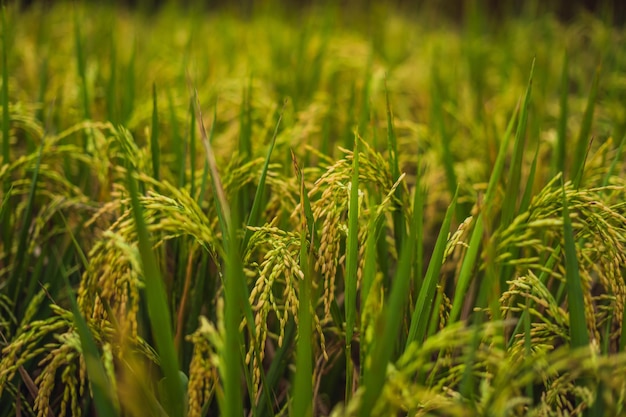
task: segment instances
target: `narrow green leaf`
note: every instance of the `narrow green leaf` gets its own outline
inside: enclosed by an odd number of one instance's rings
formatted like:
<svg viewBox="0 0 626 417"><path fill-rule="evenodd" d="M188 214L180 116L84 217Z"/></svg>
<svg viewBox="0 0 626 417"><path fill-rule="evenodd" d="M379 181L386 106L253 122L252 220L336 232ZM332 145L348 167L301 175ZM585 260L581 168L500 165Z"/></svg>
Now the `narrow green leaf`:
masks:
<svg viewBox="0 0 626 417"><path fill-rule="evenodd" d="M235 234L233 230L229 239L230 243L226 255L226 264L224 280L225 308L224 318L226 335L225 346L223 354L224 363L222 376L225 396L222 410L222 415L226 417L241 417L243 413L243 398L241 386L241 371L243 362L241 357L239 325L242 319L241 310L242 297L241 290L247 291L246 287L239 287L244 280L244 274Z"/></svg>
<svg viewBox="0 0 626 417"><path fill-rule="evenodd" d="M580 164L577 172L575 176L573 181L573 185L575 189L579 189L580 186L582 181L583 176L586 163L593 141L593 137L591 137L588 142L586 150L582 159L582 163Z"/></svg>
<svg viewBox="0 0 626 417"><path fill-rule="evenodd" d="M368 232L364 257L363 275L362 278L360 296L360 305L365 306L371 288L374 282L377 269L376 270L377 252L377 242L379 238L378 234L383 228L383 224L384 218L382 210L376 216L372 216L368 225Z"/></svg>
<svg viewBox="0 0 626 417"><path fill-rule="evenodd" d="M170 416L183 416L187 413L184 407L184 395L179 375L179 368L172 330L172 321L164 285L159 269L143 214L143 209L139 200L138 186L132 172L128 170L127 179L131 201L133 215L137 232L139 249L141 256L145 283L146 299L150 323L161 365L169 398L167 410Z"/></svg>
<svg viewBox="0 0 626 417"><path fill-rule="evenodd" d="M430 319L429 315L435 295L443 260L452 218L455 213L458 195L458 187L448 208L435 245L431 259L428 266L424 281L417 298L410 325L406 346L415 341L422 343L427 330Z"/></svg>
<svg viewBox="0 0 626 417"><path fill-rule="evenodd" d="M526 298L525 309L523 310L523 314L519 321L521 323L523 323L524 329L524 349L526 357L532 357L532 344L531 325L531 321L529 313L530 305L529 298ZM527 397L534 401L533 385L530 381L525 388L525 392Z"/></svg>
<svg viewBox="0 0 626 417"><path fill-rule="evenodd" d="M424 256L424 209L426 202L427 190L423 187L419 178L417 178L414 192L413 209L413 224L412 226L415 230L416 246L416 251L414 265L414 272L413 293L418 294L423 284Z"/></svg>
<svg viewBox="0 0 626 417"><path fill-rule="evenodd" d="M160 158L159 135L159 126L158 109L157 96L156 85L157 84L153 83L153 109L152 116L151 139L151 150L152 158L153 176L156 181L159 181L160 177Z"/></svg>
<svg viewBox="0 0 626 417"><path fill-rule="evenodd" d="M557 146L554 159L555 165L554 175L560 172L565 173L567 130L568 110L569 76L568 72L569 68L568 56L567 51L564 54L563 59L560 89L560 113L558 122L557 139Z"/></svg>
<svg viewBox="0 0 626 417"><path fill-rule="evenodd" d="M533 60L528 84L522 107L516 133L511 165L509 171L502 211L501 225L509 225L515 215L520 187L525 137L529 106L532 88L532 84L534 73L535 60Z"/></svg>
<svg viewBox="0 0 626 417"><path fill-rule="evenodd" d="M544 265L543 270L539 277L540 281L545 285L551 275L547 272L553 270L554 266L559 258L561 251L561 247L562 246L558 245L551 254ZM510 338L507 345L507 348L510 349L513 344L515 340L515 335L519 334L522 330L522 325L525 325L526 318L529 314L527 310L523 310L522 313ZM557 303L556 298L554 303Z"/></svg>
<svg viewBox="0 0 626 417"><path fill-rule="evenodd" d="M477 390L475 379L476 379L474 366L476 359L476 354L480 341L481 319L479 318L479 322L475 324L473 335L470 345L467 349L469 350L466 357L463 362L464 364L464 369L459 386L459 391L462 397L470 402L474 407L475 401L475 393Z"/></svg>
<svg viewBox="0 0 626 417"><path fill-rule="evenodd" d="M242 158L242 163L249 163L252 159L252 143L251 139L252 133L251 97L252 91L252 79L250 78L247 85L242 90L242 101L240 109L239 144L239 154ZM237 211L237 216L245 221L246 213L250 212L250 203L252 188L252 184L245 184L238 192L238 205L232 209Z"/></svg>
<svg viewBox="0 0 626 417"><path fill-rule="evenodd" d="M114 405L114 394L111 389L112 386L106 373L95 341L86 321L79 309L69 281L68 274L61 260L59 264L62 270L68 297L76 328L80 339L83 356L87 370L87 376L90 382L91 389L95 406L98 416L107 417L111 417L120 416Z"/></svg>
<svg viewBox="0 0 626 417"><path fill-rule="evenodd" d="M578 138L576 144L576 148L573 157L573 162L570 173L572 175L577 177L584 169L584 165L591 139L591 131L593 123L595 107L597 97L599 88L599 81L601 72L601 68L599 65L596 70L587 102Z"/></svg>
<svg viewBox="0 0 626 417"><path fill-rule="evenodd" d="M190 181L190 195L195 198L196 195L196 183L195 179L196 169L196 131L195 112L193 108L193 100L191 98L189 108L190 117L189 128L189 154L190 174L191 172Z"/></svg>
<svg viewBox="0 0 626 417"><path fill-rule="evenodd" d="M83 114L85 119L91 119L90 109L90 105L86 72L86 59L82 39L78 14L78 10L74 10L74 25L75 47L78 74L81 82L81 89L83 104ZM89 134L85 133L83 136L83 147L85 152L87 152L89 148Z"/></svg>
<svg viewBox="0 0 626 417"><path fill-rule="evenodd" d="M194 106L204 148L213 187L214 198L218 214L219 221L223 236L223 242L225 253L224 283L225 309L224 315L226 338L223 355L224 359L221 369L224 391L224 400L221 404L222 415L229 417L241 417L243 413L243 397L240 382L242 366L244 362L240 346L241 338L239 327L242 317L242 310L252 335L256 335L254 321L240 253L236 227L239 223L238 212L230 209L219 173L211 142L217 114L214 109L214 117L211 129L211 136L207 135L204 125L197 92L194 91Z"/></svg>
<svg viewBox="0 0 626 417"><path fill-rule="evenodd" d="M352 179L350 185L349 205L348 216L348 230L346 258L345 297L344 302L346 323L345 332L346 370L346 388L345 399L346 403L350 400L352 392L352 369L351 350L353 333L356 317L357 283L358 255L359 209L359 158L358 135L355 135L352 172Z"/></svg>
<svg viewBox="0 0 626 417"><path fill-rule="evenodd" d="M400 169L398 159L398 149L396 136L394 127L393 116L390 103L389 94L386 83L385 84L386 105L387 113L387 146L390 162L391 173L393 181L397 181L400 176ZM399 249L403 247L403 240L406 234L406 230L405 219L402 208L402 207L397 206L392 215L393 219L394 231L396 246ZM402 201L402 188L398 187L395 192L395 196L400 201Z"/></svg>
<svg viewBox="0 0 626 417"><path fill-rule="evenodd" d="M585 316L585 308L583 292L578 262L575 245L575 238L569 212L568 203L566 195L565 185L562 185L562 191L563 197L562 201L563 207L564 235L564 240L567 292L568 302L570 340L572 348L583 347L589 345L589 337L587 327L587 322Z"/></svg>
<svg viewBox="0 0 626 417"><path fill-rule="evenodd" d="M431 85L432 109L432 121L439 135L441 146L441 158L446 176L449 194L453 196L456 191L458 182L454 167L454 159L450 148L451 136L448 132L444 118L441 87L442 82L439 77L439 71L436 69L437 61L433 60L433 65ZM457 217L462 218L463 214L457 212Z"/></svg>
<svg viewBox="0 0 626 417"><path fill-rule="evenodd" d="M299 416L308 417L312 416L313 384L313 369L312 365L313 357L311 340L312 336L312 315L311 311L312 291L312 265L309 257L307 241L307 232L305 228L301 232L300 263L301 269L304 273L304 277L300 280L299 289L298 332L298 337L296 355L296 369L294 378L293 401L293 416ZM304 189L303 182L300 189ZM304 213L300 214L304 217Z"/></svg>
<svg viewBox="0 0 626 417"><path fill-rule="evenodd" d="M483 236L484 227L483 222L483 216L481 212L477 218L473 229L468 248L462 263L457 285L455 289L455 293L451 311L450 313L449 322L452 323L458 320L467 295L466 292L469 287L476 262L479 252L480 243Z"/></svg>
<svg viewBox="0 0 626 417"><path fill-rule="evenodd" d="M130 119L134 110L135 98L135 72L136 48L136 41L133 41L133 46L130 58L126 67L125 74L125 82L123 99L122 104L121 121L126 124Z"/></svg>
<svg viewBox="0 0 626 417"><path fill-rule="evenodd" d="M252 88L252 79L250 78L248 82L247 88L244 88L242 94L242 103L240 111L240 123L239 146L239 152L244 158L244 162L248 162L252 155L252 145L251 141L252 129L251 100Z"/></svg>
<svg viewBox="0 0 626 417"><path fill-rule="evenodd" d="M167 90L168 99L169 115L171 130L171 142L175 145L176 164L176 168L178 171L178 183L179 187L184 187L186 178L185 179L186 163L186 148L187 144L183 136L181 135L179 125L177 114L177 107L171 89Z"/></svg>
<svg viewBox="0 0 626 417"><path fill-rule="evenodd" d="M39 176L43 151L45 144L45 135L42 139L39 149L36 162L31 180L26 209L23 214L19 235L18 245L12 271L7 286L8 294L11 294L13 300L20 300L20 291L28 284L24 282L26 267L25 259L28 253L27 248L29 238L29 234L31 230L30 223L32 219Z"/></svg>
<svg viewBox="0 0 626 417"><path fill-rule="evenodd" d="M9 102L9 72L7 60L8 48L8 44L7 40L8 34L8 28L6 18L6 7L3 3L2 8L2 89L1 93L2 115L2 164L10 164L10 125ZM0 224L2 227L2 237L5 250L11 247L12 234L10 220L10 210L1 210ZM11 186L11 180L8 178L3 181L2 188L3 194L7 200Z"/></svg>
<svg viewBox="0 0 626 417"><path fill-rule="evenodd" d="M115 125L119 123L117 103L117 60L115 32L111 32L110 45L109 78L107 85L106 96L107 98L106 103L108 120Z"/></svg>
<svg viewBox="0 0 626 417"><path fill-rule="evenodd" d="M539 153L539 143L537 143L535 154L532 162L530 171L527 179L527 183L520 205L519 212L525 212L529 206L532 198L532 194L535 178L538 161Z"/></svg>
<svg viewBox="0 0 626 417"><path fill-rule="evenodd" d="M613 176L620 161L623 161L623 156L622 155L624 151L624 147L626 143L626 132L621 133L621 139L615 157L614 157L603 181L603 186L608 185L610 178Z"/></svg>
<svg viewBox="0 0 626 417"><path fill-rule="evenodd" d="M275 145L280 123L281 123L284 109L284 106L282 111L281 111L270 143L267 152L266 156L259 180L249 217L248 218L247 225L242 243L242 247L245 248L252 233L249 227L254 226L258 226L263 206L265 187L267 175L272 153Z"/></svg>
<svg viewBox="0 0 626 417"><path fill-rule="evenodd" d="M487 213L491 213L492 206L496 195L496 191L501 177L504 166L512 132L514 125L519 109L519 101L515 110L510 119L500 145L497 157L491 175L490 174L487 190L484 199L484 207Z"/></svg>
<svg viewBox="0 0 626 417"><path fill-rule="evenodd" d="M3 109L2 116L2 151L3 163L6 164L10 162L10 142L9 138L10 128L9 103L9 72L7 59L8 49L8 44L7 40L8 34L8 28L6 20L6 7L3 3L2 8L2 69L2 105Z"/></svg>
<svg viewBox="0 0 626 417"><path fill-rule="evenodd" d="M271 363L263 384L261 388L263 391L257 404L254 412L258 417L274 416L271 399L272 393L278 390L277 384L284 373L286 367L292 363L287 359L292 352L292 345L296 331L295 321L290 318L286 327L282 346L279 346Z"/></svg>
<svg viewBox="0 0 626 417"><path fill-rule="evenodd" d="M378 334L375 336L370 363L364 374L364 385L365 389L358 415L362 417L366 417L370 415L383 389L386 378L387 365L392 359L399 331L402 325L406 304L408 300L407 296L411 283L411 271L415 246L415 236L411 236L405 243L401 250L400 258L386 305L377 325Z"/></svg>

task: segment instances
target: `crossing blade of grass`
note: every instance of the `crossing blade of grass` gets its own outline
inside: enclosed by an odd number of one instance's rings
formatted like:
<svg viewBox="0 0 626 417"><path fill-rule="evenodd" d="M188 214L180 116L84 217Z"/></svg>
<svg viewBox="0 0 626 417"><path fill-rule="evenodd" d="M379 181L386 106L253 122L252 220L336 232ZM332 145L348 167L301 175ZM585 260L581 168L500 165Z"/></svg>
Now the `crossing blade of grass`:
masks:
<svg viewBox="0 0 626 417"><path fill-rule="evenodd" d="M498 185L500 181L506 160L506 154L507 154L511 136L516 118L519 111L519 101L510 119L502 139L493 169L489 178L488 186L484 198L483 210L489 215L492 213L492 208Z"/></svg>
<svg viewBox="0 0 626 417"><path fill-rule="evenodd" d="M528 110L532 91L535 63L533 58L528 84L521 109L516 132L511 164L509 168L504 199L502 205L502 212L500 221L500 225L504 227L509 225L519 210L518 205L518 194L520 193L522 169L528 114ZM510 274L511 268L507 266L501 268L497 265L491 264L489 270L488 279L484 281L481 286L481 291L487 281L497 287L491 288L487 292L494 296L499 293L500 289L505 287L507 278ZM477 226L482 226L483 219L479 218L477 222ZM487 293L483 294L488 298Z"/></svg>
<svg viewBox="0 0 626 417"><path fill-rule="evenodd" d="M441 85L441 81L439 77L439 71L436 69L437 61L433 60L433 67L431 85L432 109L432 121L439 135L441 146L441 160L443 164L448 186L448 190L451 196L456 192L458 182L454 167L453 157L450 148L451 136L446 128L443 111ZM456 217L462 218L461 208L458 206L459 212Z"/></svg>
<svg viewBox="0 0 626 417"><path fill-rule="evenodd" d="M133 215L137 232L138 242L142 263L145 282L146 300L152 332L155 339L157 351L159 355L161 368L165 378L164 382L168 395L169 401L164 405L170 416L183 416L187 413L184 407L184 394L179 374L179 367L173 339L171 315L166 293L143 214L143 210L139 200L138 185L130 169L127 174L127 179Z"/></svg>
<svg viewBox="0 0 626 417"><path fill-rule="evenodd" d="M251 141L252 129L251 102L252 86L252 79L250 78L247 84L243 89L241 102L239 122L239 154L242 159L243 164L248 163L252 157L252 145ZM250 209L250 203L251 185L247 184L239 190L238 200L239 204L236 208L238 212L237 216L242 219L245 219L245 215Z"/></svg>
<svg viewBox="0 0 626 417"><path fill-rule="evenodd" d="M190 119L189 126L189 156L190 174L190 195L195 198L196 195L196 184L195 180L196 164L196 131L195 112L193 106L193 99L191 99L189 105L189 115ZM205 174L203 178L207 176Z"/></svg>
<svg viewBox="0 0 626 417"><path fill-rule="evenodd" d="M160 149L158 141L159 135L159 126L158 109L157 94L156 85L157 84L153 83L153 110L152 115L151 138L151 152L152 160L153 176L156 181L159 181L160 177Z"/></svg>
<svg viewBox="0 0 626 417"><path fill-rule="evenodd" d="M603 180L603 186L608 185L610 178L613 176L620 161L623 161L622 156L624 150L624 146L626 142L626 132L621 134L621 138L620 143L616 152L616 154Z"/></svg>
<svg viewBox="0 0 626 417"><path fill-rule="evenodd" d="M564 239L567 293L568 299L570 343L573 348L583 347L589 345L589 337L587 327L587 321L585 317L585 307L581 280L578 261L576 253L574 234L569 212L568 203L565 190L565 186L563 184L562 191Z"/></svg>
<svg viewBox="0 0 626 417"><path fill-rule="evenodd" d="M381 237L378 235L384 230L383 223L385 219L383 210L377 210L376 216L371 216L368 226L368 232L363 263L362 276L360 291L360 306L366 306L368 298L373 284L374 284L377 271L376 265L377 263L377 243ZM368 348L368 344L360 343L360 353L359 351L360 364L366 363L366 359L370 354ZM374 198L370 193L371 202L370 206L375 207ZM362 313L365 314L366 309L362 307ZM360 372L363 376L363 367L361 367ZM361 334L364 334L365 329L361 329Z"/></svg>
<svg viewBox="0 0 626 417"><path fill-rule="evenodd" d="M136 48L136 42L133 42L133 46L130 58L126 67L125 74L125 79L124 94L122 98L121 115L121 121L126 124L130 119L134 110L135 94L135 70Z"/></svg>
<svg viewBox="0 0 626 417"><path fill-rule="evenodd" d="M29 234L31 230L30 224L33 213L37 191L38 178L40 173L41 161L45 144L45 135L40 145L31 181L26 208L23 215L19 236L18 245L12 271L7 284L8 292L13 298L11 299L16 300L20 299L19 295L21 290L28 286L28 283L24 282L26 267L26 257L28 253L27 248L29 238Z"/></svg>
<svg viewBox="0 0 626 417"><path fill-rule="evenodd" d="M79 21L78 10L75 9L73 14L74 18L75 53L76 53L78 76L80 77L82 98L83 102L83 117L88 120L91 119L89 95L87 87L86 64L85 50L83 46L82 37L80 30L80 25ZM85 152L87 152L89 148L88 142L89 134L83 134L83 147Z"/></svg>
<svg viewBox="0 0 626 417"><path fill-rule="evenodd" d="M544 285L550 276L548 272L553 270L554 266L559 258L562 249L560 245L558 245L551 254L543 267L543 272L540 274L539 279ZM515 341L515 335L519 334L522 330L522 325L526 326L525 325L527 318L529 319L529 313L527 309L522 311L521 315L510 338L507 343L507 347L509 350ZM525 332L525 338L528 337Z"/></svg>
<svg viewBox="0 0 626 417"><path fill-rule="evenodd" d="M479 322L475 324L475 326L470 346L468 347L469 351L464 361L464 369L459 386L459 391L461 395L465 400L469 400L470 404L475 407L475 393L477 389L475 381L476 378L474 368L474 364L476 360L476 354L480 341L480 330L481 328L480 317Z"/></svg>
<svg viewBox="0 0 626 417"><path fill-rule="evenodd" d="M114 404L114 394L111 389L112 385L109 381L106 373L95 341L85 319L80 312L68 278L67 271L63 271L62 275L64 279L68 297L76 328L79 335L83 356L87 370L87 376L89 380L95 406L98 416L105 417L114 417L119 415ZM65 269L62 262L60 262L61 269Z"/></svg>
<svg viewBox="0 0 626 417"><path fill-rule="evenodd" d="M219 174L214 154L211 145L214 133L214 128L216 123L217 113L217 104L215 107L213 121L208 136L202 118L197 91L194 91L193 101L196 117L205 151L206 161L205 169L210 175L213 193L216 205L218 219L222 231L224 248L228 248L228 243L230 226L229 222L231 217L229 207ZM205 175L203 181L207 176Z"/></svg>
<svg viewBox="0 0 626 417"><path fill-rule="evenodd" d="M528 83L519 118L515 139L511 165L509 169L507 184L503 203L501 225L509 225L515 214L517 203L517 199L519 192L521 180L521 175L525 137L528 114L528 109L531 95L534 72L535 60L533 59Z"/></svg>
<svg viewBox="0 0 626 417"><path fill-rule="evenodd" d="M531 357L532 353L532 344L531 325L531 321L529 313L530 309L530 302L527 297L525 304L525 308L526 307L523 311L522 317L520 318L519 323L523 323L524 329L524 349L526 357ZM525 390L526 396L531 399L532 402L534 402L533 384L530 382L526 385Z"/></svg>
<svg viewBox="0 0 626 417"><path fill-rule="evenodd" d="M535 154L532 162L530 171L528 176L527 183L520 205L519 212L525 212L529 206L532 198L533 184L534 184L539 154L539 143L537 143Z"/></svg>
<svg viewBox="0 0 626 417"><path fill-rule="evenodd" d="M417 298L410 324L406 347L413 342L423 343L430 319L429 315L439 279L439 275L442 265L449 232L452 219L456 211L456 207L458 195L458 187L448 208L433 251L424 280Z"/></svg>
<svg viewBox="0 0 626 417"><path fill-rule="evenodd" d="M1 93L2 115L2 164L10 164L10 125L9 102L9 91L8 87L9 81L9 71L7 62L8 46L7 38L8 36L8 30L6 18L6 7L3 3L2 8L2 89ZM10 224L10 211L1 210L0 224L2 227L2 237L5 251L8 251L11 246L12 235ZM5 198L8 198L8 193L11 186L10 178L8 178L2 183L2 188Z"/></svg>
<svg viewBox="0 0 626 417"><path fill-rule="evenodd" d="M235 225L239 224L237 219L232 217L232 213L226 197L217 166L211 143L212 143L217 116L217 108L214 109L213 122L208 136L204 125L197 95L195 90L194 103L197 123L198 123L203 144L205 149L206 163L204 173L205 178L209 172L212 181L214 198L216 203L217 213L223 237L224 251L230 251L231 246L230 237L236 237ZM253 335L256 334L254 321L251 307L249 301L249 296L243 275L235 277L242 280L235 286L241 293L241 306L245 314L247 324L250 328ZM201 197L205 187L204 178L201 190ZM240 258L235 263L239 265L242 263ZM238 273L238 266L236 265L234 272ZM239 248L237 248L237 253L239 253Z"/></svg>
<svg viewBox="0 0 626 417"><path fill-rule="evenodd" d="M377 328L380 332L379 336L375 339L370 360L370 365L363 375L365 390L363 394L359 413L360 417L370 416L386 381L387 365L392 358L395 345L393 341L397 339L403 321L404 311L408 299L407 295L411 284L411 269L413 246L407 241L402 249L397 272L394 278L386 307L378 319L379 321Z"/></svg>
<svg viewBox="0 0 626 417"><path fill-rule="evenodd" d="M389 156L391 172L393 181L397 181L400 176L400 170L398 158L398 148L389 96L389 92L385 81L386 108L387 112L387 145ZM399 249L403 247L403 242L406 232L405 220L402 207L398 206L392 215L393 219L394 231L396 246ZM398 201L402 201L402 188L398 187L395 192L395 195Z"/></svg>
<svg viewBox="0 0 626 417"><path fill-rule="evenodd" d="M313 356L311 340L312 336L312 316L311 312L312 290L312 266L309 255L309 250L306 237L307 233L306 228L303 228L301 232L300 261L301 269L304 273L299 285L298 336L296 355L296 369L294 379L293 404L293 416L297 416L308 417L312 416L312 398L313 392L312 379L313 373L312 364ZM300 189L304 189L303 182Z"/></svg>
<svg viewBox="0 0 626 417"><path fill-rule="evenodd" d="M240 114L240 124L239 147L240 156L244 156L244 163L249 161L252 155L252 145L251 141L252 129L251 102L252 86L252 78L249 78L247 86L243 88L242 95L242 102Z"/></svg>
<svg viewBox="0 0 626 417"><path fill-rule="evenodd" d="M348 229L346 259L345 296L344 304L345 310L345 342L346 364L346 385L345 400L347 404L350 399L352 392L352 384L353 364L351 358L351 350L354 327L356 319L357 279L358 257L359 195L359 162L358 135L355 135L352 172L352 178L350 186L349 206L348 215Z"/></svg>
<svg viewBox="0 0 626 417"><path fill-rule="evenodd" d="M579 166L578 170L574 178L573 183L574 188L578 190L580 187L584 173L586 163L593 141L593 136L587 142L586 150L583 157L582 162Z"/></svg>
<svg viewBox="0 0 626 417"><path fill-rule="evenodd" d="M587 102L578 138L576 144L575 152L573 156L573 162L570 173L571 176L577 176L583 169L585 161L585 156L590 142L590 138L594 115L595 107L599 86L599 81L601 72L601 68L599 65L596 70Z"/></svg>
<svg viewBox="0 0 626 417"><path fill-rule="evenodd" d="M262 388L263 392L254 412L258 416L263 417L273 415L271 405L271 399L273 394L269 391L273 391L280 377L289 363L287 358L290 353L291 347L296 331L295 320L290 320L287 324L282 346L279 347L276 352L266 376Z"/></svg>
<svg viewBox="0 0 626 417"><path fill-rule="evenodd" d="M452 323L458 320L466 297L466 292L469 287L477 257L481 239L485 230L484 219L485 215L489 216L492 210L495 193L498 186L504 165L516 118L519 108L519 102L510 120L503 137L489 181L483 202L483 210L479 213L470 238L469 248L463 260L459 274L454 294L454 298L448 321Z"/></svg>
<svg viewBox="0 0 626 417"><path fill-rule="evenodd" d="M564 173L565 171L567 130L568 108L569 78L569 63L567 51L566 53L565 51L563 59L561 79L560 90L560 113L558 122L557 141L557 146L554 159L555 163L554 175L560 172Z"/></svg>
<svg viewBox="0 0 626 417"><path fill-rule="evenodd" d="M451 323L455 322L459 319L462 307L466 301L466 292L469 287L479 251L480 244L483 236L484 229L483 216L481 212L476 219L466 254L461 265L461 269L459 273L458 281L455 289L455 293L450 314L449 321Z"/></svg>
<svg viewBox="0 0 626 417"><path fill-rule="evenodd" d="M223 354L223 364L221 368L224 391L224 400L221 404L222 410L222 415L229 417L241 417L243 413L243 397L240 383L243 360L242 353L239 326L241 322L241 311L245 314L246 320L252 336L256 335L253 316L241 258L239 251L240 246L237 237L236 225L240 223L237 217L237 210L231 210L226 197L211 144L211 139L206 133L199 104L197 90L194 90L194 103L196 116L205 150L208 167L211 176L218 215L223 236L225 259L224 277L223 281L225 302L224 306L225 336L225 344ZM212 137L216 119L216 111L210 133Z"/></svg>
<svg viewBox="0 0 626 417"><path fill-rule="evenodd" d="M408 300L407 296L411 283L411 271L416 238L412 230L411 235L405 242L401 250L400 258L387 302L376 326L379 333L374 339L370 364L364 372L364 383L365 389L359 411L359 417L366 417L370 415L383 389L386 378L387 365L392 360L399 332L402 325L406 304Z"/></svg>
<svg viewBox="0 0 626 417"><path fill-rule="evenodd" d="M178 170L178 181L179 187L183 187L185 185L186 157L186 148L187 144L180 132L178 118L176 112L176 105L172 94L172 90L168 88L168 103L170 119L171 133L171 140L176 148L176 167Z"/></svg>
<svg viewBox="0 0 626 417"><path fill-rule="evenodd" d="M270 143L261 173L249 217L248 218L247 225L242 243L242 248L246 247L252 232L249 227L259 225L259 221L263 206L265 187L267 174L271 157L276 141L280 124L283 116L284 107L280 114Z"/></svg>
<svg viewBox="0 0 626 417"><path fill-rule="evenodd" d="M116 41L114 33L111 33L110 46L109 79L107 85L106 97L107 97L106 103L108 120L116 126L119 122L117 109L117 96L118 98L117 89L117 64Z"/></svg>
<svg viewBox="0 0 626 417"><path fill-rule="evenodd" d="M415 228L416 242L416 250L414 264L413 294L418 294L423 284L424 254L424 209L426 202L426 198L427 192L425 187L421 183L420 179L418 178L415 185L413 205L413 227Z"/></svg>

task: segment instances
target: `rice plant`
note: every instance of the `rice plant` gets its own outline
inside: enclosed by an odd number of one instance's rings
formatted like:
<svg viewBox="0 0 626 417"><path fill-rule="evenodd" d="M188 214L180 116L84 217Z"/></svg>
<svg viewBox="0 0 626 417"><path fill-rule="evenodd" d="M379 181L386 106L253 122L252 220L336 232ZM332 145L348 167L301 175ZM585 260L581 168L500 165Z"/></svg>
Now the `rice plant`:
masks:
<svg viewBox="0 0 626 417"><path fill-rule="evenodd" d="M379 5L346 9L330 4L289 9L267 4L241 15L234 9L204 10L200 2L184 7L168 1L155 11L96 4L10 5L2 6L2 137L0 175L0 416L371 416L484 415L505 416L622 415L626 382L626 173L624 138L626 134L626 32L608 16L581 13L569 22L528 8L521 17L509 13L496 25L480 7L466 8L460 21L451 20L429 3L410 11Z"/></svg>

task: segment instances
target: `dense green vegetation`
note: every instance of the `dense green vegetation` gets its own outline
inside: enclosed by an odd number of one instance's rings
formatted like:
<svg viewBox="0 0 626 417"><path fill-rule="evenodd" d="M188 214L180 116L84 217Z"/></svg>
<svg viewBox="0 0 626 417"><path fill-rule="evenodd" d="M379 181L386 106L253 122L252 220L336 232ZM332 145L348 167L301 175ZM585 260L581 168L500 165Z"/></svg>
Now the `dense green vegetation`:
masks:
<svg viewBox="0 0 626 417"><path fill-rule="evenodd" d="M411 17L378 5L348 13L330 6L301 10L259 9L244 18L228 12L208 14L167 4L152 15L123 8L58 4L54 7L2 8L2 147L0 173L0 416L208 416L397 416L622 415L626 385L626 192L625 136L626 127L626 31L599 17L581 14L568 23L531 12L495 23L477 7L466 10L462 23L448 21L431 8Z"/></svg>

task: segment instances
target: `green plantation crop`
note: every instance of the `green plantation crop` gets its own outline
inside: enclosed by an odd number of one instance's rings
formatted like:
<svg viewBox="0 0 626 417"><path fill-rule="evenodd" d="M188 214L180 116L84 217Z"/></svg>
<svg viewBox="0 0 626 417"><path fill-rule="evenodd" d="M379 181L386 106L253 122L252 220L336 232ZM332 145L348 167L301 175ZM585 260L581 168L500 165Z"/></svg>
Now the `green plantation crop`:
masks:
<svg viewBox="0 0 626 417"><path fill-rule="evenodd" d="M346 10L331 5L301 9L261 6L244 15L165 5L151 11L61 3L20 10L12 3L2 9L0 203L0 417L7 416L403 416L610 416L626 414L626 192L626 32L607 15L580 14L569 22L531 11L497 21L478 7L467 7L460 21L451 21L432 8L402 13L378 4Z"/></svg>

